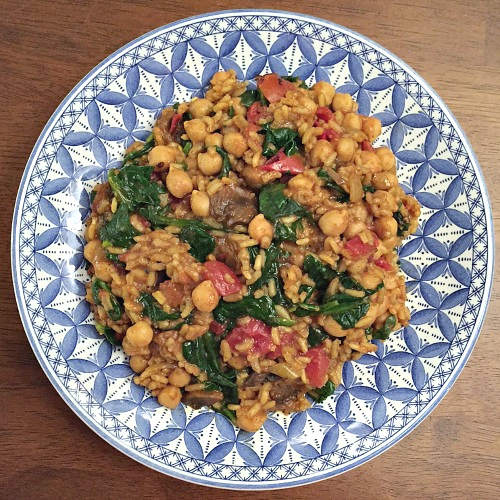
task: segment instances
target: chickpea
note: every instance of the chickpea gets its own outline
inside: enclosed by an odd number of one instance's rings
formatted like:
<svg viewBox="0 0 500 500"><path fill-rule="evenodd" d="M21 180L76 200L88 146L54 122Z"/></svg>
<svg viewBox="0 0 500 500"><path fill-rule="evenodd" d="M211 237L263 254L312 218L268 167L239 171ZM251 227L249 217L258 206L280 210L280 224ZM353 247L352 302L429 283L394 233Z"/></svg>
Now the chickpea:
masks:
<svg viewBox="0 0 500 500"><path fill-rule="evenodd" d="M314 188L314 184L312 180L307 176L303 174L299 174L291 178L288 184L290 186L288 187L293 187L294 189L301 190L311 190Z"/></svg>
<svg viewBox="0 0 500 500"><path fill-rule="evenodd" d="M247 108L241 104L241 98L239 97L235 97L237 98L233 98L233 108L236 116L237 115L245 116L247 112Z"/></svg>
<svg viewBox="0 0 500 500"><path fill-rule="evenodd" d="M150 351L148 345L141 347L136 346L131 343L127 336L125 336L122 342L122 346L125 353L130 356L140 355L141 356L150 356Z"/></svg>
<svg viewBox="0 0 500 500"><path fill-rule="evenodd" d="M130 359L130 366L133 371L137 373L141 373L145 370L148 365L148 360L149 359L144 356L140 355L136 354L138 355L133 355Z"/></svg>
<svg viewBox="0 0 500 500"><path fill-rule="evenodd" d="M333 104L332 106L335 111L341 111L345 113L349 113L352 112L354 103L352 97L348 94L337 93L333 98Z"/></svg>
<svg viewBox="0 0 500 500"><path fill-rule="evenodd" d="M374 220L374 230L378 237L382 239L382 240L391 238L397 235L398 225L396 220L391 216L383 216Z"/></svg>
<svg viewBox="0 0 500 500"><path fill-rule="evenodd" d="M389 149L385 147L381 147L376 150L376 154L380 161L383 170L390 170L395 168L395 157L393 153Z"/></svg>
<svg viewBox="0 0 500 500"><path fill-rule="evenodd" d="M237 158L242 157L245 152L248 148L247 143L243 135L239 132L229 132L223 136L223 147L228 153L233 155Z"/></svg>
<svg viewBox="0 0 500 500"><path fill-rule="evenodd" d="M321 139L316 142L310 154L310 161L312 166L321 166L334 152L333 146L328 140Z"/></svg>
<svg viewBox="0 0 500 500"><path fill-rule="evenodd" d="M190 200L191 209L196 216L201 217L206 217L209 215L210 203L210 199L207 193L193 189Z"/></svg>
<svg viewBox="0 0 500 500"><path fill-rule="evenodd" d="M378 156L375 152L371 151L359 151L361 163L365 168L367 168L373 173L380 172L382 168L380 160Z"/></svg>
<svg viewBox="0 0 500 500"><path fill-rule="evenodd" d="M115 265L111 262L107 260L99 261L94 262L94 271L96 278L100 279L108 283L112 281L112 277L114 272L116 275L116 269Z"/></svg>
<svg viewBox="0 0 500 500"><path fill-rule="evenodd" d="M343 123L342 121L342 126L347 129L361 130L362 126L362 122L361 118L358 114L354 113L347 113L344 118Z"/></svg>
<svg viewBox="0 0 500 500"><path fill-rule="evenodd" d="M261 248L268 248L271 243L273 235L273 227L271 223L266 220L263 214L259 214L250 221L248 228L248 233L251 238L255 240L259 241Z"/></svg>
<svg viewBox="0 0 500 500"><path fill-rule="evenodd" d="M207 116L212 112L213 108L213 103L207 99L201 98L202 99L197 99L191 102L189 106L189 110L195 119L200 118Z"/></svg>
<svg viewBox="0 0 500 500"><path fill-rule="evenodd" d="M397 185L398 183L396 175L394 173L386 171L382 171L384 172L379 172L374 175L372 179L372 185L377 189L384 190L388 190Z"/></svg>
<svg viewBox="0 0 500 500"><path fill-rule="evenodd" d="M315 114L317 110L318 106L317 105L313 100L306 97L302 97L300 100L300 104L305 108L307 109L310 114Z"/></svg>
<svg viewBox="0 0 500 500"><path fill-rule="evenodd" d="M219 146L217 147L222 147L223 142L223 138L222 134L218 133L213 133L208 135L207 135L205 139L205 145L207 148L212 147Z"/></svg>
<svg viewBox="0 0 500 500"><path fill-rule="evenodd" d="M261 409L257 413L250 415L249 412L250 407L246 407L240 406L236 411L237 426L244 430L248 432L254 432L258 431L267 419L267 412Z"/></svg>
<svg viewBox="0 0 500 500"><path fill-rule="evenodd" d="M183 387L189 384L191 380L191 375L181 368L177 367L170 373L169 377L169 383L174 386L179 387Z"/></svg>
<svg viewBox="0 0 500 500"><path fill-rule="evenodd" d="M372 117L367 117L364 121L362 126L362 130L367 136L369 141L372 142L381 134L381 123L379 119Z"/></svg>
<svg viewBox="0 0 500 500"><path fill-rule="evenodd" d="M215 309L219 301L219 295L213 284L210 280L206 280L196 286L192 293L192 298L194 306L199 310L203 312L210 312Z"/></svg>
<svg viewBox="0 0 500 500"><path fill-rule="evenodd" d="M201 171L206 175L215 175L219 173L222 167L223 162L222 158L215 149L211 148L205 153L199 153L197 158L198 162L198 166Z"/></svg>
<svg viewBox="0 0 500 500"><path fill-rule="evenodd" d="M171 162L176 162L179 158L178 159L179 152L178 150L169 146L161 145L154 147L148 154L148 163L155 166L161 163L165 166L169 166Z"/></svg>
<svg viewBox="0 0 500 500"><path fill-rule="evenodd" d="M358 220L351 221L346 229L343 233L344 237L348 239L351 239L362 231L367 227L365 223L361 220L357 219Z"/></svg>
<svg viewBox="0 0 500 500"><path fill-rule="evenodd" d="M341 137L338 141L336 146L336 150L339 160L346 162L351 161L358 147L357 142L350 138L346 137Z"/></svg>
<svg viewBox="0 0 500 500"><path fill-rule="evenodd" d="M195 143L203 142L208 134L207 129L205 122L198 118L197 118L184 122L185 130L191 141Z"/></svg>
<svg viewBox="0 0 500 500"><path fill-rule="evenodd" d="M166 407L170 409L175 409L179 404L181 400L182 395L180 390L177 386L168 385L161 390L157 397L158 401L161 405Z"/></svg>
<svg viewBox="0 0 500 500"><path fill-rule="evenodd" d="M166 185L170 193L174 196L178 198L182 198L186 195L192 192L193 188L193 184L191 179L189 175L185 172L177 168L171 168L166 178Z"/></svg>
<svg viewBox="0 0 500 500"><path fill-rule="evenodd" d="M343 208L341 209L337 209L331 210L326 213L320 218L318 223L321 230L325 235L330 236L340 235L347 229L348 225L348 210Z"/></svg>
<svg viewBox="0 0 500 500"><path fill-rule="evenodd" d="M328 106L332 103L335 93L335 89L330 83L322 81L318 81L312 88L317 101L320 106Z"/></svg>
<svg viewBox="0 0 500 500"><path fill-rule="evenodd" d="M136 323L128 328L126 333L126 337L130 343L134 346L141 347L149 345L153 338L153 330L149 323L145 321L141 320Z"/></svg>

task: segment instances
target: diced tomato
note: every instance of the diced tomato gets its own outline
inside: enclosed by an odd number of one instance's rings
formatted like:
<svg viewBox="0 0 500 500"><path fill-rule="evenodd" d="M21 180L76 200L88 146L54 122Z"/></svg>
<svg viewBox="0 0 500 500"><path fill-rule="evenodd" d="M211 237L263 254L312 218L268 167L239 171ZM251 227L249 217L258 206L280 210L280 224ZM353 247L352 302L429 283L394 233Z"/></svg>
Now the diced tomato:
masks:
<svg viewBox="0 0 500 500"><path fill-rule="evenodd" d="M357 235L343 244L348 251L352 259L364 257L375 252L378 244L378 239L374 236L373 244L365 243L362 241L359 235Z"/></svg>
<svg viewBox="0 0 500 500"><path fill-rule="evenodd" d="M282 356L282 348L285 346L290 346L294 344L295 340L295 335L292 333L283 333L285 334L281 334L280 345L277 345L275 350L270 352L267 356L270 359L274 360Z"/></svg>
<svg viewBox="0 0 500 500"><path fill-rule="evenodd" d="M182 114L178 113L175 113L172 118L169 131L171 132L169 133L174 133L178 125L178 124L182 117Z"/></svg>
<svg viewBox="0 0 500 500"><path fill-rule="evenodd" d="M339 139L341 135L337 132L332 129L327 129L323 131L323 132L318 138L318 139L322 139L330 141L333 140Z"/></svg>
<svg viewBox="0 0 500 500"><path fill-rule="evenodd" d="M364 151L374 151L374 149L371 143L367 140L363 140L361 144L361 149Z"/></svg>
<svg viewBox="0 0 500 500"><path fill-rule="evenodd" d="M226 338L232 350L241 354L257 354L262 357L269 353L273 344L271 337L271 327L256 319L252 318L245 326L238 326L233 329ZM236 345L240 344L249 338L253 340L253 346L247 351L239 351L236 349Z"/></svg>
<svg viewBox="0 0 500 500"><path fill-rule="evenodd" d="M209 327L209 331L213 333L218 336L224 335L226 328L225 324L222 324L214 320L210 323Z"/></svg>
<svg viewBox="0 0 500 500"><path fill-rule="evenodd" d="M267 115L268 108L262 105L262 102L256 101L248 108L246 118L248 123L256 124L263 117Z"/></svg>
<svg viewBox="0 0 500 500"><path fill-rule="evenodd" d="M302 160L300 155L287 156L281 149L278 154L269 159L265 164L261 166L261 170L266 171L277 171L283 173L288 173L292 175L295 175L303 172L305 168Z"/></svg>
<svg viewBox="0 0 500 500"><path fill-rule="evenodd" d="M392 271L392 265L387 262L386 258L382 256L378 259L374 261L374 264L381 268L385 270Z"/></svg>
<svg viewBox="0 0 500 500"><path fill-rule="evenodd" d="M309 385L318 388L323 387L327 380L327 374L329 367L329 360L324 348L317 346L308 350L304 355L312 360L306 366L305 370Z"/></svg>
<svg viewBox="0 0 500 500"><path fill-rule="evenodd" d="M292 90L296 88L292 83L286 80L281 79L276 73L272 73L257 78L257 85L267 100L271 103L277 102L284 97L287 91Z"/></svg>
<svg viewBox="0 0 500 500"><path fill-rule="evenodd" d="M204 279L211 281L219 294L224 297L231 294L236 293L241 289L242 285L237 276L226 264L218 261L207 261L204 265L204 270L203 275Z"/></svg>
<svg viewBox="0 0 500 500"><path fill-rule="evenodd" d="M316 112L316 116L319 120L323 120L325 123L329 121L332 117L333 113L329 108L325 107L319 107Z"/></svg>

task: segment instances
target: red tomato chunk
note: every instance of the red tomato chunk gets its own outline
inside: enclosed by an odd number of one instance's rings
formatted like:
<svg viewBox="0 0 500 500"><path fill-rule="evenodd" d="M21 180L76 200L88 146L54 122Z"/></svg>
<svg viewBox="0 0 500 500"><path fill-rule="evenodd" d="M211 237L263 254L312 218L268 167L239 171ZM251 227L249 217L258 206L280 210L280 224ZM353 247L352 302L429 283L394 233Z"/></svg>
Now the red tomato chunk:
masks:
<svg viewBox="0 0 500 500"><path fill-rule="evenodd" d="M241 289L242 285L237 276L226 264L218 261L209 261L204 264L203 278L211 281L219 294L224 297L231 294L236 293Z"/></svg>
<svg viewBox="0 0 500 500"><path fill-rule="evenodd" d="M292 175L295 175L303 172L305 168L300 155L287 156L281 149L278 154L269 159L261 168L262 171L277 171L283 173L288 173Z"/></svg>
<svg viewBox="0 0 500 500"><path fill-rule="evenodd" d="M341 135L337 132L332 129L327 129L323 131L323 133L317 138L320 139L331 141L334 140L339 139Z"/></svg>
<svg viewBox="0 0 500 500"><path fill-rule="evenodd" d="M347 241L344 245L348 251L352 259L364 257L375 252L378 244L378 240L374 238L374 244L364 243L358 234L355 237Z"/></svg>
<svg viewBox="0 0 500 500"><path fill-rule="evenodd" d="M329 108L325 107L319 107L316 112L316 117L320 120L324 120L322 121L327 122L332 118L333 114L333 113Z"/></svg>
<svg viewBox="0 0 500 500"><path fill-rule="evenodd" d="M265 356L270 352L273 345L271 338L271 327L270 327L261 321L252 318L245 326L238 326L233 329L226 338L226 340L230 346L233 352L241 354L256 354L263 358ZM239 351L235 347L241 344L248 339L252 339L253 343L252 347L247 350Z"/></svg>
<svg viewBox="0 0 500 500"><path fill-rule="evenodd" d="M309 385L313 387L319 388L324 386L328 379L327 374L329 367L329 360L325 351L322 347L318 346L310 349L304 355L312 360L306 366L305 370Z"/></svg>
<svg viewBox="0 0 500 500"><path fill-rule="evenodd" d="M385 257L380 257L380 258L374 261L374 264L381 268L385 270L392 271L392 268L391 264L388 263Z"/></svg>
<svg viewBox="0 0 500 500"><path fill-rule="evenodd" d="M293 333L283 333L285 334L281 334L280 345L277 345L275 350L270 352L267 357L270 359L274 360L282 356L282 348L285 346L293 346L295 342L295 337Z"/></svg>
<svg viewBox="0 0 500 500"><path fill-rule="evenodd" d="M267 107L262 105L258 100L252 104L248 109L246 118L249 123L256 124L263 117L267 115Z"/></svg>
<svg viewBox="0 0 500 500"><path fill-rule="evenodd" d="M363 140L361 144L361 149L364 151L374 151L374 149L371 143L367 140Z"/></svg>
<svg viewBox="0 0 500 500"><path fill-rule="evenodd" d="M182 117L182 114L178 113L175 113L172 118L170 128L170 133L174 133L176 129L178 124Z"/></svg>
<svg viewBox="0 0 500 500"><path fill-rule="evenodd" d="M260 90L267 100L271 103L280 101L285 95L288 90L294 90L296 87L290 82L286 80L279 78L277 74L271 73L257 78L257 85Z"/></svg>

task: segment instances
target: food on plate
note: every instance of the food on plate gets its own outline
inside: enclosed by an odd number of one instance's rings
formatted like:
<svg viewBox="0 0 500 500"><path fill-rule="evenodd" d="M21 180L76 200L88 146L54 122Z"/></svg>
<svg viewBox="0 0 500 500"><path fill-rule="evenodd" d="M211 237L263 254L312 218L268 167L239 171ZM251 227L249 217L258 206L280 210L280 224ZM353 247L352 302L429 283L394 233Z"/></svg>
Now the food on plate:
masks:
<svg viewBox="0 0 500 500"><path fill-rule="evenodd" d="M215 73L205 96L164 109L145 143L134 142L126 151L122 168L110 171L108 180L92 190L92 212L86 223L84 254L90 265L87 296L94 313L98 331L114 344L122 344L136 374L134 382L149 389L162 405L173 410L181 401L194 408L211 407L247 431L258 431L271 411L296 412L328 398L340 383L343 363L378 349L371 339L387 339L390 333L409 322L405 288L395 248L416 229L420 208L416 200L405 194L398 184L394 154L387 148L371 145L381 132L381 122L376 118L358 115L356 102L349 95L337 93L331 84L321 81L309 88L297 78L269 74L258 77L252 90L231 71Z"/></svg>

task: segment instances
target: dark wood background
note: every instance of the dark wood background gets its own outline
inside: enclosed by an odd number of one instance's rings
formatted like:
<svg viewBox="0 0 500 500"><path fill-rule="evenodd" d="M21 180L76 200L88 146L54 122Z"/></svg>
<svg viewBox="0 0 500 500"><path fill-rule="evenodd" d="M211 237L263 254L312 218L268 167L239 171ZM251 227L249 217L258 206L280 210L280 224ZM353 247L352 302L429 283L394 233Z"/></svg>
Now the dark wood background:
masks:
<svg viewBox="0 0 500 500"><path fill-rule="evenodd" d="M196 1L43 0L0 0L0 141L2 181L0 185L1 260L6 268L0 276L1 289L0 310L0 497L14 499L105 498L163 498L190 499L207 497L217 499L236 498L240 494L191 485L150 470L112 448L84 425L59 397L42 372L28 344L17 311L11 282L9 240L14 199L28 156L40 132L59 103L88 71L123 44L157 27L191 15L235 7L230 0ZM369 0L297 0L293 3L271 0L260 7L293 10L329 19L366 35L398 55L423 76L442 97L464 128L478 157L488 185L496 226L500 227L499 121L500 97L500 0ZM344 499L437 498L499 498L500 444L499 350L500 292L498 285L494 288L488 316L473 354L456 384L434 412L411 434L387 452L355 470L316 484L284 491L245 493L247 499L285 498L306 499L313 497ZM259 7L257 2L240 1L238 7Z"/></svg>

